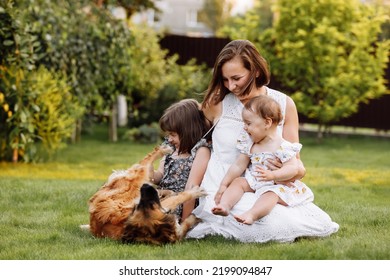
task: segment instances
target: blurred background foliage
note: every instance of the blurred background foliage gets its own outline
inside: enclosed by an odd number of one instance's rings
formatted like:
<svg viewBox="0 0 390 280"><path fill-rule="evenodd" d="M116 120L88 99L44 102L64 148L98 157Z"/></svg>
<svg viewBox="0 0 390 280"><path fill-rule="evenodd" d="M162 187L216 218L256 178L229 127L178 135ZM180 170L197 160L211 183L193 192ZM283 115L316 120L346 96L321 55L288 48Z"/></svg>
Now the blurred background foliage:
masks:
<svg viewBox="0 0 390 280"><path fill-rule="evenodd" d="M390 43L388 34L389 28L389 7L373 3L367 3L356 0L325 0L321 1L303 0L296 1L288 0L266 1L256 1L255 7L244 15L233 19L229 24L221 29L222 34L233 39L245 38L255 43L262 54L269 61L273 80L277 80L282 90L293 98L299 112L318 123L318 138L321 138L328 124L350 116L358 111L360 104L380 97L385 94L389 94L388 83L385 79L385 72L389 62L389 55Z"/></svg>
<svg viewBox="0 0 390 280"><path fill-rule="evenodd" d="M146 130L149 138L154 139L156 134L148 132L170 104L184 98L194 98L201 100L201 93L206 89L211 73L207 67L194 60L182 65L177 64L178 55L168 56L168 50L161 49L159 42L163 35L155 32L150 27L132 24L129 19L136 12L151 8L158 11L153 1L123 0L0 0L0 160L26 162L44 160L71 141L79 141L83 131L88 131L88 125L97 121L107 121L109 125L109 140L117 141L116 124L118 97L123 95L127 101L129 116L127 138L136 139ZM331 122L350 115L358 110L359 104L389 93L384 76L389 54L389 10L387 6L363 3L357 0L325 0L314 2L310 0L256 0L253 8L245 13L230 17L226 13L230 8L227 0L216 1L206 0L200 16L204 23L214 30L215 35L235 39L247 39L253 41L270 63L272 77L296 102L299 111L309 117L315 119L324 127ZM114 6L123 6L126 11L126 20L114 18L109 8Z"/></svg>
<svg viewBox="0 0 390 280"><path fill-rule="evenodd" d="M63 146L71 138L74 142L80 139L82 124L89 124L89 119L105 115L111 123L116 117L117 98L119 94L126 96L130 109L132 126L150 123L157 120L165 108L175 101L187 97L199 97L197 93L203 91L207 81L205 67L192 61L184 65L176 65L177 56L166 58L167 51L161 49L158 43L161 36L146 26L133 26L113 17L107 6L98 1L54 0L22 0L18 1L0 0L0 40L1 44L0 101L1 109L0 134L0 160L15 161L22 160L27 162L42 160ZM109 134L112 140L117 139L116 132ZM110 129L117 124L113 122Z"/></svg>

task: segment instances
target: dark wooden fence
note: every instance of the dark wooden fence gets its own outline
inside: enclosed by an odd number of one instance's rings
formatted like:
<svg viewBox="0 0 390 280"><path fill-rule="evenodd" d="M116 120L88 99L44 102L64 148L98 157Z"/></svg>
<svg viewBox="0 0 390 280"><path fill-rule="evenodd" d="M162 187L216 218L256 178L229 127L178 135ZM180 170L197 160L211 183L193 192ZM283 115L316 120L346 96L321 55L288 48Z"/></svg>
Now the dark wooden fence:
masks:
<svg viewBox="0 0 390 280"><path fill-rule="evenodd" d="M177 53L179 56L178 64L184 64L194 57L198 63L204 63L210 67L213 67L216 57L221 50L230 40L226 38L204 38L190 37L174 35L167 35L161 39L160 44L162 48L167 49L170 55ZM351 116L333 124L336 125L369 128L386 131L390 129L390 95L385 95L378 99L372 100L367 104L361 104L357 113ZM300 123L316 123L315 120L311 120L300 114ZM390 67L387 67L386 76L387 81L390 81ZM278 88L276 84L271 84L272 87Z"/></svg>

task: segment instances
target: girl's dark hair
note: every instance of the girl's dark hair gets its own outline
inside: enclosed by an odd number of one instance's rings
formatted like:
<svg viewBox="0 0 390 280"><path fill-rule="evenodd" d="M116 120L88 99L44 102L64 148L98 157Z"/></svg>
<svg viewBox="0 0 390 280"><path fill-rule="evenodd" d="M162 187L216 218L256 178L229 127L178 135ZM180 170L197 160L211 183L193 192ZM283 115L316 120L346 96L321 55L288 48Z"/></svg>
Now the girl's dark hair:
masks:
<svg viewBox="0 0 390 280"><path fill-rule="evenodd" d="M244 107L245 109L254 113L258 115L264 119L269 118L272 120L273 124L277 125L282 121L283 117L279 103L272 98L268 96L264 95L260 95L251 99L246 103Z"/></svg>
<svg viewBox="0 0 390 280"><path fill-rule="evenodd" d="M270 73L267 61L262 57L254 45L249 40L234 40L229 43L222 49L217 58L214 67L212 79L209 84L209 86L205 93L204 99L202 105L204 108L212 104L219 104L230 91L223 85L222 67L225 63L236 57L240 57L243 63L244 67L250 71L250 78L242 95L248 95L254 86L258 88L264 85L268 85L270 81Z"/></svg>
<svg viewBox="0 0 390 280"><path fill-rule="evenodd" d="M200 108L199 102L194 99L185 99L173 104L165 110L163 115L159 121L159 125L164 132L174 132L178 134L180 141L180 146L178 154L189 153L194 146L202 137L207 131L209 127L207 123L204 115Z"/></svg>

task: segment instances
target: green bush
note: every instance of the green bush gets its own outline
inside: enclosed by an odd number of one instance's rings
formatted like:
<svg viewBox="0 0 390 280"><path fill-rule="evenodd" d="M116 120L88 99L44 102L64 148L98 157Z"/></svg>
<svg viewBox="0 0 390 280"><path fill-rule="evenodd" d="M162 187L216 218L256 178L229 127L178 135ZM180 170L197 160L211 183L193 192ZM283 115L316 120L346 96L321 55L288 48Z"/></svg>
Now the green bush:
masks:
<svg viewBox="0 0 390 280"><path fill-rule="evenodd" d="M26 162L40 160L65 146L64 142L69 138L74 129L74 125L76 120L80 115L82 111L75 100L70 93L70 89L64 78L41 67L36 71L27 71L13 67L0 69L0 74L2 81L4 93L2 93L2 116L6 116L6 121L2 123L3 128L1 142L0 159L17 161L20 156Z"/></svg>
<svg viewBox="0 0 390 280"><path fill-rule="evenodd" d="M127 130L123 136L123 139L141 143L149 143L147 144L153 143L158 144L156 143L161 142L162 138L161 132L158 123L155 122L148 125L144 124L139 127L135 127L128 130Z"/></svg>
<svg viewBox="0 0 390 280"><path fill-rule="evenodd" d="M143 124L158 121L165 109L174 102L189 97L196 98L198 93L202 92L207 88L208 74L206 67L197 65L194 59L183 65L179 65L176 63L178 59L178 55L168 56L168 51L161 48L159 44L160 35L149 27L145 26L130 26L134 36L134 44L130 46L131 56L131 70L132 89L130 97L132 115L131 113L130 125L137 127Z"/></svg>

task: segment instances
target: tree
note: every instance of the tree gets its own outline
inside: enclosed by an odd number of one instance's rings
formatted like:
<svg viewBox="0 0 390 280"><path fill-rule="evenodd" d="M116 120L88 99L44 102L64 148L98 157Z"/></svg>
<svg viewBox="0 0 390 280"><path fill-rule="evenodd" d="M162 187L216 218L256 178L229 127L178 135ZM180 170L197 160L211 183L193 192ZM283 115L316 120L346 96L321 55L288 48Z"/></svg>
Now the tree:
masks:
<svg viewBox="0 0 390 280"><path fill-rule="evenodd" d="M230 13L233 6L231 0L205 0L203 7L199 14L199 20L211 29L215 34L217 30L224 26L230 16Z"/></svg>
<svg viewBox="0 0 390 280"><path fill-rule="evenodd" d="M129 95L131 90L130 65L130 54L128 50L132 43L133 37L127 25L121 20L115 19L108 9L97 7L92 0L79 1L75 0L25 0L19 2L20 7L24 7L25 20L32 23L32 29L41 42L44 48L40 53L41 58L37 63L55 71L63 73L67 78L72 91L87 113L96 113L109 112L109 136L111 141L117 140L115 119L116 115L115 105L119 94ZM76 139L80 139L81 127L81 118L78 122L78 129Z"/></svg>
<svg viewBox="0 0 390 280"><path fill-rule="evenodd" d="M157 121L170 104L184 98L191 97L205 90L209 79L204 77L209 73L204 66L197 66L194 61L190 61L183 65L177 65L178 55L168 56L168 51L161 48L159 43L160 35L150 27L143 25L137 26L130 26L134 36L134 42L130 47L131 59L131 79L132 89L130 95L132 111L132 125L148 124Z"/></svg>
<svg viewBox="0 0 390 280"><path fill-rule="evenodd" d="M216 32L222 36L228 36L232 38L244 38L251 41L256 41L259 35L268 28L272 27L273 19L273 14L271 9L273 0L255 0L253 7L242 15L240 14L236 16L232 17L227 20L226 24L223 26Z"/></svg>
<svg viewBox="0 0 390 280"><path fill-rule="evenodd" d="M72 132L74 127L75 121L80 115L81 111L77 101L71 93L65 77L50 71L42 66L37 69L35 66L39 58L38 54L41 48L38 38L34 33L30 25L22 20L21 10L15 9L10 1L1 0L0 13L0 100L0 160L11 160L15 162L21 159L26 162L39 160L61 148Z"/></svg>
<svg viewBox="0 0 390 280"><path fill-rule="evenodd" d="M286 91L290 92L297 105L298 111L310 118L318 120L319 125L318 136L320 138L325 127L335 121L349 116L357 111L360 104L379 97L387 93L384 76L389 54L389 40L378 40L382 25L387 19L381 10L354 0L324 0L314 2L310 0L293 1L289 0L279 0L275 11L278 16L275 26L260 38L261 45L266 51L266 56L271 62L271 71L284 86Z"/></svg>

